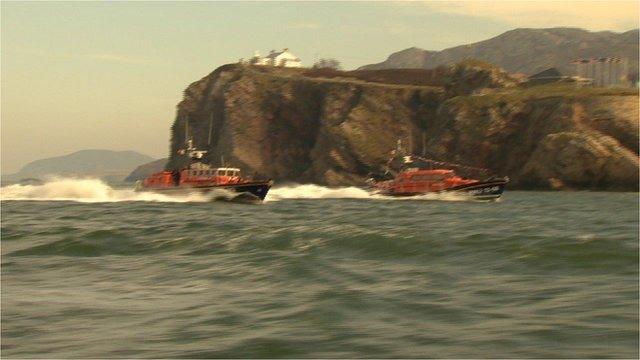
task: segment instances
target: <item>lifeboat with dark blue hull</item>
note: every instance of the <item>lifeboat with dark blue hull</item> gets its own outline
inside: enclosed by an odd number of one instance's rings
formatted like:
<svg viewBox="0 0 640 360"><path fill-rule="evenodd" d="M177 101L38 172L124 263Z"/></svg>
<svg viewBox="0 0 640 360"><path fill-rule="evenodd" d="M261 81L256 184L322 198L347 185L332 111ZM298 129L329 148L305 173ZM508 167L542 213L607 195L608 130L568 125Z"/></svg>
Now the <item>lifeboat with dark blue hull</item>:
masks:
<svg viewBox="0 0 640 360"><path fill-rule="evenodd" d="M247 181L242 183L228 184L216 184L206 185L202 184L193 186L186 185L150 186L145 186L143 181L136 185L136 191L147 191L170 195L186 195L194 193L209 194L214 195L212 199L219 200L239 201L243 200L252 201L263 201L271 187L274 181L266 180L268 181Z"/></svg>
<svg viewBox="0 0 640 360"><path fill-rule="evenodd" d="M206 151L197 150L193 147L192 140L188 140L185 151L180 150L182 154L188 154L189 158L188 166L179 170L158 172L136 183L135 191L146 191L171 195L182 195L197 193L211 195L211 200L244 201L263 201L274 182L270 180L242 179L240 169L231 167L213 167L201 160Z"/></svg>
<svg viewBox="0 0 640 360"><path fill-rule="evenodd" d="M400 172L391 180L380 181L370 180L372 187L378 192L384 195L401 197L422 195L430 193L450 193L467 196L480 200L494 200L499 198L504 191L505 187L509 180L508 178L493 178L482 181L472 179L468 179L457 176L453 170L445 169L427 169L409 168Z"/></svg>
<svg viewBox="0 0 640 360"><path fill-rule="evenodd" d="M473 197L473 198L481 200L495 200L501 197L509 180L508 178L494 180L480 181L471 184L463 185L446 190L448 192L458 193Z"/></svg>
<svg viewBox="0 0 640 360"><path fill-rule="evenodd" d="M398 148L392 152L392 157L387 164L387 172L382 177L369 179L368 182L376 192L384 195L401 197L422 195L432 193L449 193L466 196L480 200L495 200L501 197L509 180L507 177L487 177L487 169L474 168L457 164L446 163L424 158L404 155L400 142L398 142ZM484 174L484 180L480 180L459 176L454 169L464 172L474 171L478 174ZM393 161L397 163L396 170L392 170Z"/></svg>

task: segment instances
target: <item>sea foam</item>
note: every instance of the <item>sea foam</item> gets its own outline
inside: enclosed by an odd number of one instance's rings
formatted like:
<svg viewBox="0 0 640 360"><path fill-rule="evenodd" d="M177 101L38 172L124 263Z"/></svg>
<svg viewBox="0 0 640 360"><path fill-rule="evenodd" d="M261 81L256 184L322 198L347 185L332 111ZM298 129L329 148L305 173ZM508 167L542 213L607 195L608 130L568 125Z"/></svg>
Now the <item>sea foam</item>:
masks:
<svg viewBox="0 0 640 360"><path fill-rule="evenodd" d="M148 192L136 192L132 189L123 189L113 188L101 180L88 178L83 179L71 178L54 178L41 185L23 185L17 184L6 186L0 188L0 199L7 200L63 201L93 202L149 201L164 202L171 202L208 201L206 197L200 194L194 194L183 196L170 196Z"/></svg>
<svg viewBox="0 0 640 360"><path fill-rule="evenodd" d="M40 185L25 185L17 184L0 187L0 200L62 201L71 201L92 203L105 202L140 201L159 202L206 202L219 197L208 194L168 195L149 192L136 192L131 188L115 188L98 179L88 178L53 178ZM264 202L273 202L291 199L357 199L380 200L421 200L462 201L469 200L468 197L455 194L427 194L419 196L395 198L374 193L358 187L327 187L311 184L293 184L284 186L277 186L271 189Z"/></svg>

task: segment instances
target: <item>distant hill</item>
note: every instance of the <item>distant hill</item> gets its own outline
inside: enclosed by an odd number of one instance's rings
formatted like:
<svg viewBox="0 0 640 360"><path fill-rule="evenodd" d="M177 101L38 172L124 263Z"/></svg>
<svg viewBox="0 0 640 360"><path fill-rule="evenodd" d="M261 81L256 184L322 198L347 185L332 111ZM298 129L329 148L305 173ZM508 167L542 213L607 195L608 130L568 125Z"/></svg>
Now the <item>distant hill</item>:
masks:
<svg viewBox="0 0 640 360"><path fill-rule="evenodd" d="M458 46L439 51L430 51L414 47L391 54L385 62L363 66L358 70L370 70L400 68L417 68L430 69L442 65L452 64L466 59L473 58L486 61L497 65L512 73L534 74L552 67L567 75L575 73L575 67L570 62L577 58L608 57L621 57L629 59L629 72L638 74L639 30L635 29L622 33L616 33L608 31L592 32L576 28L552 28L542 29L520 28L509 31L490 39L471 44Z"/></svg>
<svg viewBox="0 0 640 360"><path fill-rule="evenodd" d="M18 181L24 178L40 178L48 176L91 176L109 179L115 179L120 180L129 174L132 169L140 165L154 160L152 157L133 151L89 150L81 150L68 155L48 158L34 161L29 163L22 167L19 173L3 175L2 182L9 182Z"/></svg>

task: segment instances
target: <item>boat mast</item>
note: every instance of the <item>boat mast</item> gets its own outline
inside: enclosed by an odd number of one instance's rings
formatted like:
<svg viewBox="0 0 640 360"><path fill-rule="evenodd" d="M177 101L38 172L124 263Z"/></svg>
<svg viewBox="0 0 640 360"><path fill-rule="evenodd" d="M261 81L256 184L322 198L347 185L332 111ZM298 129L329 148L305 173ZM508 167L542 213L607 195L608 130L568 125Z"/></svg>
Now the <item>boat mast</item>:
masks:
<svg viewBox="0 0 640 360"><path fill-rule="evenodd" d="M185 147L188 141L188 117L185 116L184 120L185 122L185 137L184 141Z"/></svg>
<svg viewBox="0 0 640 360"><path fill-rule="evenodd" d="M210 118L209 131L208 142L208 146L210 149L212 133L213 113L212 112Z"/></svg>
<svg viewBox="0 0 640 360"><path fill-rule="evenodd" d="M193 138L189 136L189 121L188 117L185 117L185 137L184 146L185 148L180 150L179 153L187 155L188 159L188 167L190 167L192 160L198 161L203 158L207 151L198 150L193 144Z"/></svg>

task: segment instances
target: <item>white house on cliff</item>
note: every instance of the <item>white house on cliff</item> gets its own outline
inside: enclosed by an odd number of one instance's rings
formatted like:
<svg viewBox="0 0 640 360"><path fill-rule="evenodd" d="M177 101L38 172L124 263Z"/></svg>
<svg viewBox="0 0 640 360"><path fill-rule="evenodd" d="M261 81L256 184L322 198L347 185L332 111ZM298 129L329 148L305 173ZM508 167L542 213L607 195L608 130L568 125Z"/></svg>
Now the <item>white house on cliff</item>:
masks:
<svg viewBox="0 0 640 360"><path fill-rule="evenodd" d="M301 67L303 66L300 59L296 56L290 52L288 48L284 48L282 51L278 52L272 49L268 56L263 57L261 56L257 50L254 55L250 60L249 63L255 65L273 66L286 67Z"/></svg>

